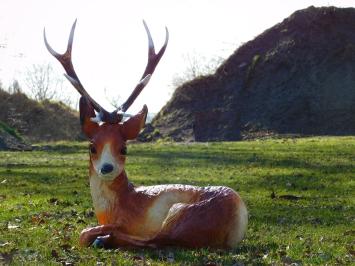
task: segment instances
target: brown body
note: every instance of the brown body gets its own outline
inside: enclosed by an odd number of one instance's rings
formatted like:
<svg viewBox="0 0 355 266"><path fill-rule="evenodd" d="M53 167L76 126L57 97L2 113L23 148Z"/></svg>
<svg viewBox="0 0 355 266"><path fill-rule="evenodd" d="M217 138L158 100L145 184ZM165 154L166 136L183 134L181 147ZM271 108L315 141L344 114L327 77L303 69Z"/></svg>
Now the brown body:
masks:
<svg viewBox="0 0 355 266"><path fill-rule="evenodd" d="M247 213L244 205L239 196L232 189L224 187L208 187L204 188L180 185L164 185L148 187L135 187L129 183L124 172L114 181L103 185L105 192L112 197L107 199L110 203L105 211L101 209L95 213L101 226L87 230L82 233L81 240L81 245L90 245L99 235L112 235L108 241L107 246L162 246L169 245L189 247L208 247L233 248L244 237L247 221ZM93 201L99 201L103 199L97 199L94 191ZM105 194L100 197L107 197ZM121 238L121 234L126 235Z"/></svg>
<svg viewBox="0 0 355 266"><path fill-rule="evenodd" d="M55 52L49 45L44 34L45 44L50 53L60 61L66 71L66 76L82 96L80 100L80 119L83 132L90 141L90 168L89 172L90 186L95 212L100 226L84 229L80 236L80 244L87 247L99 239L105 247L131 246L138 247L153 247L170 245L188 247L208 247L233 248L241 241L245 233L247 225L247 211L243 202L237 193L229 187L200 187L185 185L163 185L143 187L136 187L129 182L124 169L127 151L126 142L136 138L144 125L148 110L146 106L136 115L123 122L124 113L133 102L148 82L165 50L168 42L168 32L166 28L166 42L157 54L155 52L154 45L148 28L144 21L149 43L148 56L148 63L140 81L126 102L114 112L110 113L100 106L86 91L75 73L71 59L72 45L76 21L72 27L66 52L62 54Z"/></svg>

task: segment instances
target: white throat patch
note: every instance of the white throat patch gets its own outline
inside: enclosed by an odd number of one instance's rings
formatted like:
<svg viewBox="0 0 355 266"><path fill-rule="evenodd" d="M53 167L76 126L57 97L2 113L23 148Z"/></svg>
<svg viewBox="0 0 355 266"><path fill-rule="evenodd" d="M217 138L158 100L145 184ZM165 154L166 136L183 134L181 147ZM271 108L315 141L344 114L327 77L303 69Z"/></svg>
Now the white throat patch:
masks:
<svg viewBox="0 0 355 266"><path fill-rule="evenodd" d="M90 189L94 207L96 213L108 211L111 208L115 201L116 196L114 192L110 189L109 189L107 184L110 182L104 180L100 178L96 175L90 177Z"/></svg>

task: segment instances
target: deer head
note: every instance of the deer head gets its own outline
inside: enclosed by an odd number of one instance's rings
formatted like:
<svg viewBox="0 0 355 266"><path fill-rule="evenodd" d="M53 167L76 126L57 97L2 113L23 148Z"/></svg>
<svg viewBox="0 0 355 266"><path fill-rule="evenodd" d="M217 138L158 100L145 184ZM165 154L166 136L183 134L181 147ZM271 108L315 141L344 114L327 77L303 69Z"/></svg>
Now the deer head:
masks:
<svg viewBox="0 0 355 266"><path fill-rule="evenodd" d="M44 41L48 50L62 65L66 72L65 76L81 95L79 107L80 111L80 120L83 132L90 142L90 175L94 174L105 180L111 180L121 174L124 168L125 159L127 152L126 141L135 139L144 125L148 110L146 104L138 114L131 116L124 122L123 119L127 110L145 87L164 53L168 43L169 35L166 27L166 38L164 44L157 54L155 51L154 44L149 30L144 20L143 23L148 36L148 62L145 70L139 82L127 100L118 108L112 112L108 112L93 99L84 88L79 79L73 67L71 56L74 33L76 25L76 20L71 28L66 53L60 54L52 49L47 40L45 30L44 31Z"/></svg>

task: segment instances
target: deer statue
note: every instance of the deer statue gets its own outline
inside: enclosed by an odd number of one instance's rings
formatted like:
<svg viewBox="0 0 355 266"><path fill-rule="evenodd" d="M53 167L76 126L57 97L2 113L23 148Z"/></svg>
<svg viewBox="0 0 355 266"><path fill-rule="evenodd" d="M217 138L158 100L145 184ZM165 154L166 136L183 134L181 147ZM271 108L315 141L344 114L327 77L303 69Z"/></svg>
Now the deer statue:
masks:
<svg viewBox="0 0 355 266"><path fill-rule="evenodd" d="M156 53L150 32L145 22L143 22L148 38L148 63L140 81L126 101L121 106L111 113L107 111L101 106L87 93L74 70L71 58L72 47L76 20L71 29L67 49L64 54L60 54L53 50L47 41L44 29L44 41L48 50L62 65L66 72L65 76L81 95L80 102L80 120L83 132L90 142L89 149L90 158L89 165L89 175L90 187L95 213L100 225L95 227L85 229L80 233L80 246L90 246L99 238L104 247L152 247L175 246L191 248L207 247L218 248L235 248L245 235L248 219L247 210L240 196L231 188L220 186L201 187L186 185L178 185L134 186L128 179L125 169L125 163L127 155L127 141L135 139L144 125L148 110L145 104L140 112L126 119L124 114L147 84L156 67L164 53L168 43L169 35L167 28L165 42L161 49Z"/></svg>

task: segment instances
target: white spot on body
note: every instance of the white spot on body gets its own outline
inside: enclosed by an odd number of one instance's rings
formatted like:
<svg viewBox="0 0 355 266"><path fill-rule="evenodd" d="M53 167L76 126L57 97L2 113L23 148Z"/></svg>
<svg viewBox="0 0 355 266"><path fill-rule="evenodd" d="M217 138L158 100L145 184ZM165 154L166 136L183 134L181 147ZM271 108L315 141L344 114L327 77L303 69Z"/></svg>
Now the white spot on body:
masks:
<svg viewBox="0 0 355 266"><path fill-rule="evenodd" d="M164 221L166 221L167 217L171 216L169 212L173 211L172 208L175 209L175 205L179 204L179 206L183 204L190 203L195 195L193 190L182 191L184 190L176 190L174 191L166 191L160 194L159 196L153 204L148 210L147 215L146 224L142 227L141 231L150 231L144 233L148 234L153 235L160 231L163 225ZM163 188L164 186L151 187L151 191L146 191L154 194L154 190L159 191L159 188Z"/></svg>
<svg viewBox="0 0 355 266"><path fill-rule="evenodd" d="M160 231L163 222L166 217L169 210L176 200L175 197L172 197L171 193L167 193L162 195L156 200L152 206L148 211L147 216L145 227L141 229L145 231L148 229L149 230L148 234L154 235L156 233Z"/></svg>
<svg viewBox="0 0 355 266"><path fill-rule="evenodd" d="M176 203L170 208L168 213L167 216L163 222L162 227L162 228L168 225L170 221L176 219L176 217L181 210L185 208L185 207L189 205L185 203Z"/></svg>

